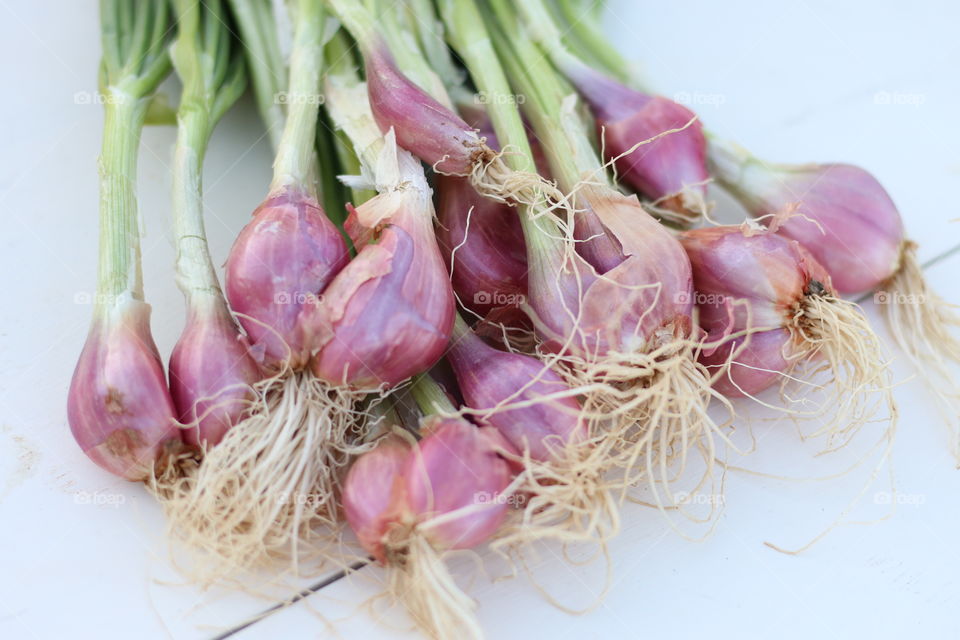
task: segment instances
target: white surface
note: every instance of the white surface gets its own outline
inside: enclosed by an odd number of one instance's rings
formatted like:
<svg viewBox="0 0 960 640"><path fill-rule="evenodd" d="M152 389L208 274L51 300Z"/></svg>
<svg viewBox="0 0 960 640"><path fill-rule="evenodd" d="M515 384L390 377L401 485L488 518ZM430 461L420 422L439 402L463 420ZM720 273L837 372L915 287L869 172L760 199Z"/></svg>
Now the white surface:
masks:
<svg viewBox="0 0 960 640"><path fill-rule="evenodd" d="M97 191L96 168L102 113L97 105L76 103L94 89L99 51L95 2L34 3L0 0L0 57L3 61L3 155L0 159L0 188L6 224L0 257L7 298L0 311L0 576L0 638L96 637L101 638L208 638L268 606L263 600L161 584L177 578L168 565L159 510L141 488L114 479L92 465L77 449L66 426L64 395L86 332L95 277ZM614 580L605 603L588 615L571 617L547 605L525 579L495 582L479 576L469 591L481 601L480 618L491 637L692 637L697 634L725 637L958 637L958 475L945 451L947 438L921 385L911 380L897 390L902 417L894 461L901 504L891 518L873 525L841 527L798 558L775 553L761 543L802 544L825 527L862 485L863 473L826 483L788 483L739 474L728 478L725 512L712 538L691 543L672 533L658 514L642 507L624 507L625 530L613 545ZM960 60L955 32L960 9L951 2L657 2L612 1L607 22L622 50L647 63L643 73L666 95L688 94L709 126L771 159L856 161L876 173L892 193L924 258L960 244L955 195L960 189L960 130L955 121L960 88L955 79ZM271 155L249 100L230 113L216 134L205 168L212 250L218 262L266 189ZM140 173L146 293L154 307L153 330L161 351L168 354L182 323L182 303L171 276L173 253L169 235L169 166L174 129L153 127L144 134ZM377 591L377 570L368 569L238 633L239 638L326 636L332 630L343 637L392 636L408 624L403 615L391 613L393 628L375 622L357 606ZM762 446L750 466L809 478L822 470L786 424L757 424ZM571 569L547 552L536 578L571 605L587 603L602 581L602 564ZM945 297L960 301L959 255L933 268L930 279ZM880 479L853 516L867 521L885 515L886 484ZM455 563L466 576L469 562ZM912 374L900 365L900 380Z"/></svg>

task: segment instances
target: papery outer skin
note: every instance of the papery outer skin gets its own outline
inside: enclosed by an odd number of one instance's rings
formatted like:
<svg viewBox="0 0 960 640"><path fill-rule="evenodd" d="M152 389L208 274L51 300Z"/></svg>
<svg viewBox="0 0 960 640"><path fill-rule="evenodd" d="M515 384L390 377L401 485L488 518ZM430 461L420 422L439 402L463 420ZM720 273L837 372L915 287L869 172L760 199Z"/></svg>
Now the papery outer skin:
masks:
<svg viewBox="0 0 960 640"><path fill-rule="evenodd" d="M166 456L176 454L182 446L181 436L160 358L149 328L150 306L128 297L116 302L113 307L96 316L75 369L68 396L68 420L74 437L86 455L103 469L131 481L142 481L148 478L156 463L162 463Z"/></svg>
<svg viewBox="0 0 960 640"><path fill-rule="evenodd" d="M408 512L405 497L405 486L402 474L412 447L399 436L389 435L380 440L374 449L358 457L351 467L344 481L342 499L346 519L364 549L373 555L381 563L385 563L384 538L393 524L402 521Z"/></svg>
<svg viewBox="0 0 960 640"><path fill-rule="evenodd" d="M169 367L170 392L181 423L194 426L183 430L183 440L198 448L204 441L208 447L219 443L226 431L240 420L253 396L253 385L261 379L262 375L259 367L249 352L249 344L217 294L210 294L209 299L201 298L202 294L194 294L186 326L172 352Z"/></svg>
<svg viewBox="0 0 960 640"><path fill-rule="evenodd" d="M597 122L598 134L604 142L605 161L615 158L627 152L636 145L673 129L682 129L640 147L615 161L619 178L649 199L660 202L661 206L682 212L686 209L682 196L673 198L686 191L694 191L706 198L706 182L709 178L706 157L706 142L702 125L691 110L663 97L649 95L629 88L585 66L578 66L568 70L567 75L591 107Z"/></svg>
<svg viewBox="0 0 960 640"><path fill-rule="evenodd" d="M578 417L582 408L574 397L540 400L546 396L563 392L569 389L561 377L535 358L521 354L502 352L487 345L470 331L453 342L448 357L453 367L467 407L480 410L492 409L504 401L510 404L541 400L530 406L495 412L491 415L481 417L481 421L494 427L521 453L528 448L532 458L539 461L547 461L568 444L580 441L586 436L585 427Z"/></svg>
<svg viewBox="0 0 960 640"><path fill-rule="evenodd" d="M348 262L349 256L344 240L314 199L295 187L289 187L273 194L254 212L252 220L241 231L228 256L225 281L227 298L265 367L276 370L286 363L295 369L305 365L314 338L303 320L316 305L322 292L332 279Z"/></svg>
<svg viewBox="0 0 960 640"><path fill-rule="evenodd" d="M483 146L475 131L457 115L430 96L402 74L386 47L381 45L363 52L370 105L375 121L385 134L392 126L396 133L398 145L417 156L440 172L467 176Z"/></svg>
<svg viewBox="0 0 960 640"><path fill-rule="evenodd" d="M455 310L454 296L432 228L432 210L428 195L416 189L385 192L356 208L361 221L369 212L374 220L384 220L377 242L362 247L357 255L331 283L318 310L317 325L322 325L323 340L319 341L311 366L315 376L336 385L344 384L357 388L391 387L426 369L441 357L451 335Z"/></svg>
<svg viewBox="0 0 960 640"><path fill-rule="evenodd" d="M467 549L482 543L494 534L506 517L510 504L501 493L511 484L512 474L508 463L496 453L498 444L482 430L461 419L435 418L427 419L435 424L424 426L424 431L430 433L419 442L418 450L408 457L403 473L409 507L422 521L467 507L471 508L470 512L443 524L422 528L436 549Z"/></svg>
<svg viewBox="0 0 960 640"><path fill-rule="evenodd" d="M777 233L798 241L811 252L832 276L834 285L841 294L852 294L874 289L898 271L904 232L901 216L890 196L873 175L858 167L846 164L766 167L757 162L750 162L743 170L741 187L735 190L752 215L758 216L786 210L792 205L799 203L795 216L788 219L779 226Z"/></svg>
<svg viewBox="0 0 960 640"><path fill-rule="evenodd" d="M683 232L680 238L692 265L700 323L712 340L750 328L758 331L751 335L749 347L734 361L747 366L732 368L732 376L746 393L755 394L783 378L764 371L751 371L747 365L785 372L789 364L784 357L791 355L793 347L784 337L797 304L801 301L812 281L819 282L827 293L835 294L829 274L804 247L795 241L771 232L760 232L748 236L737 226L719 226ZM721 364L730 353L731 346L724 346L711 354L701 356L701 361L709 365ZM731 396L743 395L727 379L717 381L718 390ZM736 305L734 301L744 301L750 306Z"/></svg>
<svg viewBox="0 0 960 640"><path fill-rule="evenodd" d="M591 353L604 353L610 350L626 353L655 348L676 338L689 338L692 324L693 292L690 265L684 250L674 236L645 212L635 196L625 196L611 189L584 186L579 193L599 220L621 247L626 259L599 278L584 280L584 293L580 311L579 329L586 337L576 339L574 348ZM573 329L572 322L565 311L536 307L537 314L555 335L568 336Z"/></svg>
<svg viewBox="0 0 960 640"><path fill-rule="evenodd" d="M481 316L485 316L495 309L508 309L507 315L499 319L503 322L513 326L524 323L525 315L515 307L526 299L527 287L527 271L526 250L522 230L516 209L480 196L464 177L437 176L438 208L437 240L449 271L453 261L452 284L462 304Z"/></svg>

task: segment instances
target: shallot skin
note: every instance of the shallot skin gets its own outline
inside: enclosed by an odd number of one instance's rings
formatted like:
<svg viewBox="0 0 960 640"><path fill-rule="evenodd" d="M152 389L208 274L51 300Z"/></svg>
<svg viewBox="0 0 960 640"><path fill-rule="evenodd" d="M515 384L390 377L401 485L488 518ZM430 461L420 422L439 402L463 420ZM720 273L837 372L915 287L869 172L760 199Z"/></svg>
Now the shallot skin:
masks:
<svg viewBox="0 0 960 640"><path fill-rule="evenodd" d="M392 55L384 43L363 52L370 105L375 120L384 134L392 127L396 133L398 145L414 154L439 172L460 175L468 175L475 161L484 148L475 131L456 114L429 95L400 72Z"/></svg>
<svg viewBox="0 0 960 640"><path fill-rule="evenodd" d="M669 231L645 212L635 196L626 196L614 191L583 186L581 193L598 220L620 247L624 259L603 274L585 273L572 277L563 275L547 276L541 288L552 296L531 296L531 305L549 333L559 337L546 342L548 348L559 350L564 336L576 336L570 348L589 353L649 351L677 338L687 338L692 328L693 282L689 260L680 244ZM576 312L577 318L571 317L571 310Z"/></svg>
<svg viewBox="0 0 960 640"><path fill-rule="evenodd" d="M403 473L409 508L423 520L464 509L463 514L441 524L430 526L426 532L434 547L440 549L467 549L478 545L493 535L506 518L510 505L503 493L511 483L513 475L509 463L499 455L497 442L485 431L461 419L429 418L422 429L429 433L407 459Z"/></svg>
<svg viewBox="0 0 960 640"><path fill-rule="evenodd" d="M384 538L389 531L392 524L403 519L406 511L405 488L402 475L411 447L407 441L395 435L388 435L380 440L374 449L358 457L350 469L344 481L342 499L346 519L364 549L373 555L381 563L385 562Z"/></svg>
<svg viewBox="0 0 960 640"><path fill-rule="evenodd" d="M526 298L528 284L526 250L522 228L515 210L507 205L482 196L463 178L452 176L437 176L438 204L437 239L448 268L452 271L451 280L462 304L481 316L486 316L495 309L507 314L497 320L512 325L521 324L525 316L515 308Z"/></svg>
<svg viewBox="0 0 960 640"><path fill-rule="evenodd" d="M706 157L706 141L702 125L691 110L671 100L631 89L608 77L585 66L575 66L568 71L568 76L590 106L596 119L598 134L603 141L606 160L614 159L619 177L640 193L666 208L684 212L691 206L683 194L696 194L702 202L706 196L706 183L709 178ZM668 131L673 132L652 140ZM637 146L648 139L653 141Z"/></svg>
<svg viewBox="0 0 960 640"><path fill-rule="evenodd" d="M480 417L480 422L494 426L517 451L528 450L532 460L548 461L566 446L584 440L587 428L579 419L581 407L574 397L543 399L547 396L563 392L569 388L560 375L535 358L523 354L503 352L487 345L471 331L454 341L449 357L467 406L479 410L492 410L504 403L508 404L530 402L528 406L493 411Z"/></svg>
<svg viewBox="0 0 960 640"><path fill-rule="evenodd" d="M170 392L181 423L190 427L183 430L183 439L194 447L217 445L229 428L241 419L253 395L252 387L261 377L260 368L250 354L246 338L239 330L222 301L199 301L192 309L185 328L173 350L169 365Z"/></svg>
<svg viewBox="0 0 960 640"><path fill-rule="evenodd" d="M353 464L344 481L343 501L346 518L364 549L382 563L388 562L388 545L404 546L404 538L420 524L461 509L465 512L441 524L431 525L421 530L434 548L441 550L470 548L488 539L504 521L510 506L502 494L514 477L509 463L498 453L504 448L498 435L487 428L479 428L461 419L434 417L424 419L422 427L424 437L414 447L397 435L389 435L379 441L374 449L360 456Z"/></svg>
<svg viewBox="0 0 960 640"><path fill-rule="evenodd" d="M362 226L380 231L376 242L363 246L355 258L331 282L310 324L317 327L314 333L321 337L316 341L311 367L316 376L335 385L343 384L356 388L391 387L426 369L439 360L450 338L455 315L455 299L432 228L432 214L427 195L416 189L383 193L356 208L347 228Z"/></svg>
<svg viewBox="0 0 960 640"><path fill-rule="evenodd" d="M348 262L349 256L344 240L313 197L294 187L288 187L272 194L254 213L252 220L241 231L231 250L226 263L226 294L232 308L249 337L259 361L268 369L279 369L286 365L296 368L306 364L313 337L303 318L317 303L322 292L331 280Z"/></svg>
<svg viewBox="0 0 960 640"><path fill-rule="evenodd" d="M796 206L795 214L779 224L776 232L799 242L810 251L832 276L834 285L841 294L852 294L874 289L898 270L905 233L901 217L891 197L875 177L860 167L847 164L821 164L817 165L781 166L761 170L751 164L745 171L759 171L764 178L749 181L749 195L742 199L753 215L772 214Z"/></svg>
<svg viewBox="0 0 960 640"><path fill-rule="evenodd" d="M166 382L161 361L149 329L149 304L128 298L95 318L74 372L68 395L68 419L72 434L86 455L98 465L113 474L131 481L145 481L183 447L175 410Z"/></svg>
<svg viewBox="0 0 960 640"><path fill-rule="evenodd" d="M708 340L717 340L732 333L752 329L746 348L741 348L745 338L736 338L700 355L700 360L709 367L721 367L736 349L740 349L728 374L720 377L714 387L727 397L756 394L779 381L791 365L788 359L794 352L793 337L787 328L793 322L792 317L804 296L814 290L834 294L830 276L821 264L798 242L770 232L747 234L738 226L704 228L685 232L679 236L692 266L700 324L708 333Z"/></svg>

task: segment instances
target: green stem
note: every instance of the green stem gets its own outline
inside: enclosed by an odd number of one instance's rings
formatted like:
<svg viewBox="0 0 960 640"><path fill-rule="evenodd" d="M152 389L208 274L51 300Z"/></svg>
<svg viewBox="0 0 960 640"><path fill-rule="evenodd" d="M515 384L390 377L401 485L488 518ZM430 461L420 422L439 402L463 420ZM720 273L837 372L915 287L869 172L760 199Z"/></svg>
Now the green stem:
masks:
<svg viewBox="0 0 960 640"><path fill-rule="evenodd" d="M511 146L518 152L504 157L505 162L515 171L535 171L532 156L532 152L514 95L490 39L480 13L473 0L437 0L440 11L454 47L466 64L475 84L485 97L486 109L502 147Z"/></svg>
<svg viewBox="0 0 960 640"><path fill-rule="evenodd" d="M231 9L240 30L248 69L251 77L255 99L273 149L278 150L284 127L285 117L283 107L277 97L284 89L286 81L286 73L277 38L275 21L269 0L230 0Z"/></svg>
<svg viewBox="0 0 960 640"><path fill-rule="evenodd" d="M464 85L464 74L454 62L450 50L444 38L445 32L443 23L435 13L433 0L406 0L408 23L411 27L430 66L442 81L446 91L454 105L473 101L474 97L473 92Z"/></svg>
<svg viewBox="0 0 960 640"><path fill-rule="evenodd" d="M171 50L174 66L183 86L179 110L177 114L178 130L174 156L172 202L173 208L173 227L177 242L176 273L177 283L190 306L200 301L222 301L222 294L214 265L209 252L204 225L202 189L202 169L207 146L217 121L240 96L246 84L246 76L239 53L234 54L219 0L208 0L202 5L190 0L176 0L179 34Z"/></svg>
<svg viewBox="0 0 960 640"><path fill-rule="evenodd" d="M375 47L382 39L372 14L366 9L360 0L326 0L329 6L352 36L356 40L362 51L366 52Z"/></svg>
<svg viewBox="0 0 960 640"><path fill-rule="evenodd" d="M189 301L197 294L211 294L220 295L219 281L208 249L203 218L202 183L202 164L212 127L208 113L201 109L181 110L178 116L179 124L173 171L173 226L177 241L176 273L178 285Z"/></svg>
<svg viewBox="0 0 960 640"><path fill-rule="evenodd" d="M503 158L514 171L536 171L532 158L532 153L517 103L501 63L503 59L493 45L483 18L473 0L438 0L441 15L454 47L466 64L475 84L486 96L488 114L502 147L511 146L515 152ZM563 241L558 227L549 216L532 216L524 209L520 214L531 270L559 269L563 259Z"/></svg>
<svg viewBox="0 0 960 640"><path fill-rule="evenodd" d="M106 94L106 102L102 148L99 164L100 184L100 224L97 308L111 307L117 297L128 292L137 300L143 300L143 295L136 190L137 158L141 132L149 100L135 97L111 87Z"/></svg>
<svg viewBox="0 0 960 640"><path fill-rule="evenodd" d="M293 47L291 58L288 98L288 114L274 164L274 177L270 191L279 190L288 186L303 188L312 196L316 197L316 186L314 182L316 167L315 138L321 95L319 91L323 58L324 32L324 10L321 0L299 0L296 15L296 22Z"/></svg>
<svg viewBox="0 0 960 640"><path fill-rule="evenodd" d="M556 0L565 21L567 29L563 39L569 43L577 45L580 54L588 56L605 71L620 81L626 83L634 81L630 70L632 66L609 42L599 27L599 18L592 5L585 7L573 0Z"/></svg>
<svg viewBox="0 0 960 640"><path fill-rule="evenodd" d="M569 192L588 174L595 178L604 178L602 164L594 150L585 126L573 112L563 112L563 101L575 92L559 76L542 51L518 29L517 17L512 11L511 6L502 0L492 0L499 28L494 31L494 37L513 84L525 97L525 111L530 119L549 159L552 173L562 188ZM545 39L551 40L551 24L547 15L542 33ZM535 4L539 4L538 0L529 0Z"/></svg>
<svg viewBox="0 0 960 640"><path fill-rule="evenodd" d="M415 379L410 389L410 393L423 413L427 415L454 413L456 409L442 388L430 377L429 373L423 373Z"/></svg>
<svg viewBox="0 0 960 640"><path fill-rule="evenodd" d="M399 69L410 80L449 109L455 110L443 82L431 65L420 48L407 21L402 1L392 0L370 0L374 15L378 16L381 26L380 32L385 39Z"/></svg>

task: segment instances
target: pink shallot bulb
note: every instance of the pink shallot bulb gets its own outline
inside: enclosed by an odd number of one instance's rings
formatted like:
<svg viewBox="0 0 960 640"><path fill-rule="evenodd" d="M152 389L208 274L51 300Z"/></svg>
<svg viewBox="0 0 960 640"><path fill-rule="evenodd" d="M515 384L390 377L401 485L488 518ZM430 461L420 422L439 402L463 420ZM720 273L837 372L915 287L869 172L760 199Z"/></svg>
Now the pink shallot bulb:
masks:
<svg viewBox="0 0 960 640"><path fill-rule="evenodd" d="M181 423L188 426L183 432L183 439L190 445L210 447L219 443L227 430L241 419L253 396L253 385L262 378L259 366L250 354L248 341L237 326L219 295L206 297L195 295L191 301L187 324L172 352L169 365L170 391Z"/></svg>
<svg viewBox="0 0 960 640"><path fill-rule="evenodd" d="M105 470L131 481L145 481L154 474L159 475L182 448L182 439L160 359L149 328L150 305L128 297L96 316L74 372L68 396L68 418L72 434L87 456Z"/></svg>
<svg viewBox="0 0 960 640"><path fill-rule="evenodd" d="M370 106L374 117L384 134L392 127L396 133L398 145L414 154L440 172L464 176L469 174L477 161L493 155L491 149L485 145L476 131L455 113L425 92L400 71L393 56L384 42L378 41L375 45L364 49L363 53Z"/></svg>
<svg viewBox="0 0 960 640"><path fill-rule="evenodd" d="M343 238L324 213L316 199L296 187L284 187L270 195L257 209L234 243L226 263L226 294L232 308L250 339L257 359L268 369L281 369L285 364L295 369L302 367L309 358L313 340L312 329L305 321L318 302L320 295L335 274L347 264L349 255Z"/></svg>
<svg viewBox="0 0 960 640"><path fill-rule="evenodd" d="M310 325L316 327L315 349L311 367L316 376L332 384L360 388L391 387L428 368L440 358L450 338L455 312L455 300L432 227L433 214L429 191L421 171L418 184L410 182L376 196L353 211L347 227L355 239L362 234L356 228L379 232L376 241L361 248L356 256L330 283ZM414 163L414 159L407 155L401 162Z"/></svg>
<svg viewBox="0 0 960 640"><path fill-rule="evenodd" d="M583 441L586 435L586 426L580 418L581 407L573 396L547 398L568 391L569 387L562 377L533 357L516 353L503 352L487 345L459 320L456 335L448 355L467 407L488 412L481 415L481 422L494 426L518 452L528 450L532 459L543 462L555 457L568 445ZM527 404L513 408L497 409L502 405Z"/></svg>
<svg viewBox="0 0 960 640"><path fill-rule="evenodd" d="M359 457L345 479L343 492L346 517L362 546L382 563L390 564L392 553L402 550L413 533L423 535L435 550L469 549L487 540L501 525L509 509L509 502L504 494L514 477L509 464L499 453L501 446L490 433L463 420L432 417L423 422L424 438L413 448L397 436L388 436L371 451ZM435 526L418 528L433 518L459 511L463 513Z"/></svg>
<svg viewBox="0 0 960 640"><path fill-rule="evenodd" d="M579 193L608 235L619 245L624 257L618 264L608 264L601 278L595 273L531 273L538 281L536 286L531 286L531 304L537 316L548 347L558 350L570 335L576 336L569 348L591 357L611 351L627 354L638 351L648 352L666 343L689 336L692 326L692 280L689 261L682 247L671 233L645 212L635 196L625 196L611 189L584 186ZM591 265L598 271L604 271L599 265Z"/></svg>
<svg viewBox="0 0 960 640"><path fill-rule="evenodd" d="M900 215L890 196L873 175L858 166L844 164L769 165L740 149L711 141L711 163L718 179L755 217L778 214L771 223L776 232L799 242L810 251L831 275L838 291L844 295L872 290L895 274L900 266L904 242L904 229Z"/></svg>
<svg viewBox="0 0 960 640"><path fill-rule="evenodd" d="M514 477L509 464L500 454L497 440L486 431L461 419L427 418L421 429L427 434L407 458L403 472L408 507L420 521L462 510L463 515L429 528L426 535L435 549L467 549L477 546L492 536L503 522L510 506L504 493Z"/></svg>
<svg viewBox="0 0 960 640"><path fill-rule="evenodd" d="M384 540L392 525L406 516L405 488L402 475L407 458L411 451L410 443L398 436L388 435L380 440L372 450L358 457L351 467L344 481L342 499L346 520L356 535L362 547L373 555L378 562L385 563Z"/></svg>
<svg viewBox="0 0 960 640"><path fill-rule="evenodd" d="M619 178L659 206L683 215L699 216L705 207L706 183L709 177L706 162L706 143L702 125L691 110L668 99L634 90L582 64L571 64L564 70L567 76L591 107L603 145L606 160L614 159ZM637 145L669 131L673 131L646 144Z"/></svg>
<svg viewBox="0 0 960 640"><path fill-rule="evenodd" d="M728 374L720 377L714 384L718 391L729 397L755 394L782 380L800 354L810 350L798 342L800 334L789 331L806 296L835 295L830 276L811 254L797 242L772 233L745 235L740 227L727 226L698 229L682 233L681 240L692 264L701 325L713 341L735 332L752 329L746 348L742 348L745 338L737 338L702 356L700 361L712 368L722 367L734 352L734 359Z"/></svg>
<svg viewBox="0 0 960 640"><path fill-rule="evenodd" d="M527 270L526 249L521 225L514 208L481 196L466 179L452 176L437 176L438 222L436 228L437 239L448 268L453 265L451 282L463 305L483 317L496 310L498 321L512 327L524 323L525 315L517 308L525 299L527 291Z"/></svg>

